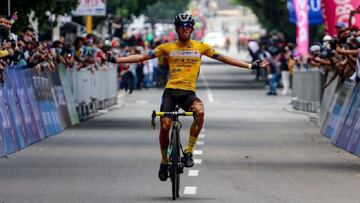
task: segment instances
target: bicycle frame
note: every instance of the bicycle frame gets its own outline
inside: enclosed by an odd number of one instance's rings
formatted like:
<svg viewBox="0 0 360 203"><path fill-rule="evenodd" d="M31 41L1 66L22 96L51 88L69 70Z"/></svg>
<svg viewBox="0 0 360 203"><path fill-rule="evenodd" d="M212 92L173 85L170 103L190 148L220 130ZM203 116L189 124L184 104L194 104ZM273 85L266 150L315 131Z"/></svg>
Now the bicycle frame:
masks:
<svg viewBox="0 0 360 203"><path fill-rule="evenodd" d="M180 116L193 116L196 129L198 121L196 113L192 112L178 112L179 108L180 107L176 107L176 111L172 112L157 112L154 110L152 114L152 118L151 123L153 128L155 129L155 120L156 116L171 116L172 122L171 138L168 150L168 154L170 162L169 165L170 178L172 183L172 196L174 201L179 197L180 179L180 174L183 173L184 164L181 161L181 155L183 155L183 150L180 139L180 132L182 125L178 118ZM180 152L181 149L181 154Z"/></svg>

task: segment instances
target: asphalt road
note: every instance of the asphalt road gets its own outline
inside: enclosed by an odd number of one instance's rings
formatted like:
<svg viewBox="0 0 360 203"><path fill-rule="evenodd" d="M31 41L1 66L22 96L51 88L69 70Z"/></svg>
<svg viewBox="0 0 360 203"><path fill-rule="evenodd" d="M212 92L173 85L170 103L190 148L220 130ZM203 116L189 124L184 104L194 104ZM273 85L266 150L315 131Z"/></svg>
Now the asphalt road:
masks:
<svg viewBox="0 0 360 203"><path fill-rule="evenodd" d="M321 136L318 129L309 119L309 115L292 111L290 107L290 96L266 97L263 83L253 81L254 76L245 71L230 66L215 64L203 64L197 93L205 105L205 126L196 148L196 165L190 170L186 169L182 177L180 202L355 202L360 202L360 159L332 146L327 139ZM77 126L67 129L62 133L31 146L0 161L0 203L53 203L166 202L171 201L171 182L159 182L157 175L160 159L158 140L158 130L152 130L150 126L150 115L153 108L158 110L162 89L136 91L131 95L123 95L121 106ZM187 141L190 118L183 118L183 144Z"/></svg>

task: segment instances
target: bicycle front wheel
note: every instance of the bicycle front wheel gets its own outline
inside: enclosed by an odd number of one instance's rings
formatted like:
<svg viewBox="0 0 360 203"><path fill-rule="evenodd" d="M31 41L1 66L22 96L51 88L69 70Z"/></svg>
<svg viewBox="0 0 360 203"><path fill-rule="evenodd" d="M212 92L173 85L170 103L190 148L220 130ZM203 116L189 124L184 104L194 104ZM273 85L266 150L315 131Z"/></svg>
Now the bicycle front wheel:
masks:
<svg viewBox="0 0 360 203"><path fill-rule="evenodd" d="M171 160L171 164L170 173L172 185L172 194L173 200L176 200L177 197L179 197L179 191L180 181L179 168L180 156L179 137L175 129L172 134L172 145Z"/></svg>

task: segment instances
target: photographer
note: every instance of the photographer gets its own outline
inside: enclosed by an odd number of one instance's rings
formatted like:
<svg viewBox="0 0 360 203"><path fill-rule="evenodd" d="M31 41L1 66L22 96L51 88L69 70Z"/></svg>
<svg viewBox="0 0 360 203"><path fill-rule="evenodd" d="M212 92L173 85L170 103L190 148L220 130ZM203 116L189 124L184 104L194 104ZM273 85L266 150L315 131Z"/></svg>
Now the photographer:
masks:
<svg viewBox="0 0 360 203"><path fill-rule="evenodd" d="M330 71L334 72L334 75L328 82L325 86L326 87L338 76L343 80L350 78L353 80L356 80L356 74L354 74L358 68L356 68L359 64L359 60L357 59L359 54L360 40L360 32L358 26L351 26L347 27L344 23L338 23L335 27L338 31L337 36L333 37L326 35L323 39L323 45L313 45L310 49L309 63L314 66L321 66L326 73Z"/></svg>

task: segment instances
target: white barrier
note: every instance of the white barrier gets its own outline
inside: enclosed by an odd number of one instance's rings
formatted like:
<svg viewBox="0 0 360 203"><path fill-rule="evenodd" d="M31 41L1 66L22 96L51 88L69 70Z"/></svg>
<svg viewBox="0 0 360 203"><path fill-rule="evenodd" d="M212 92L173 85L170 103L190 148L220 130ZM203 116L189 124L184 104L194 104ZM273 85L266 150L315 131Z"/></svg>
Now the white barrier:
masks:
<svg viewBox="0 0 360 203"><path fill-rule="evenodd" d="M90 65L87 67L79 70L75 69L67 69L68 73L68 78L71 88L74 100L77 105L77 109L80 119L84 120L93 114L97 112L97 110L106 108L112 105L116 104L117 100L116 96L117 88L117 69L116 65L112 64L108 64L100 67L96 69L94 65Z"/></svg>
<svg viewBox="0 0 360 203"><path fill-rule="evenodd" d="M303 111L312 112L319 112L320 101L322 96L324 80L324 76L320 69L316 68L313 68L308 70L298 70L294 71L293 82L293 96L292 103L294 109Z"/></svg>

